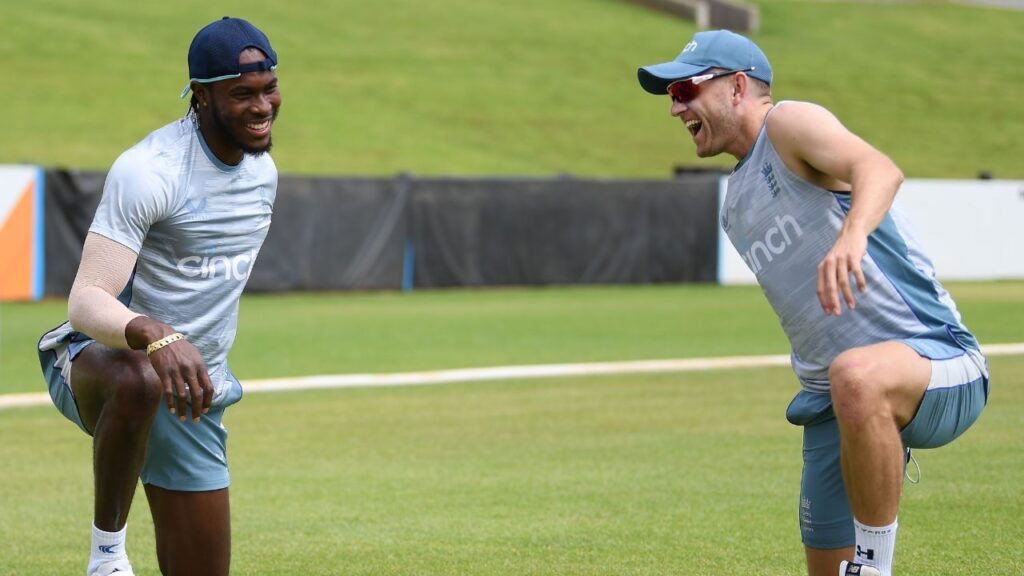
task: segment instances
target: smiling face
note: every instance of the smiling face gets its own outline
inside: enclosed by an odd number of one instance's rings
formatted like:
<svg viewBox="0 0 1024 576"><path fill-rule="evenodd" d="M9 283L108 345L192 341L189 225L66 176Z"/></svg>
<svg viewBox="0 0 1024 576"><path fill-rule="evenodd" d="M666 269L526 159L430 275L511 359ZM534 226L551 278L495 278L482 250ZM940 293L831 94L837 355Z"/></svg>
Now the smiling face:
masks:
<svg viewBox="0 0 1024 576"><path fill-rule="evenodd" d="M211 84L194 84L194 90L199 101L200 129L211 151L215 156L226 164L237 165L245 154L258 155L269 151L272 147L271 130L281 104L281 99L276 75L273 71L246 72L237 78L219 81ZM251 48L241 52L239 64L248 64L262 61L266 57L261 51Z"/></svg>
<svg viewBox="0 0 1024 576"><path fill-rule="evenodd" d="M672 98L671 114L683 121L697 148L697 156L702 158L715 156L724 152L729 152L729 147L739 126L739 120L733 112L732 98L733 90L733 76L724 76L708 80L700 85L700 89L692 100L684 101Z"/></svg>
<svg viewBox="0 0 1024 576"><path fill-rule="evenodd" d="M744 71L730 71L711 70L714 77L700 84L700 91L674 90L671 114L683 122L696 145L698 157L704 158L726 153L741 161L755 143L767 114L773 105L770 87L767 83L748 77ZM693 97L686 101L687 96Z"/></svg>

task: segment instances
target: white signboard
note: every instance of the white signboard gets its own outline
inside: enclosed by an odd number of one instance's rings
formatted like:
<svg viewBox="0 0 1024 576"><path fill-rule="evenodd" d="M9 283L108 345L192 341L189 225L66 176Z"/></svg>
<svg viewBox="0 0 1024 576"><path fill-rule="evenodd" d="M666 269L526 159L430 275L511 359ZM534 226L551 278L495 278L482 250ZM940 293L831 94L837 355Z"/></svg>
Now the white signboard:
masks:
<svg viewBox="0 0 1024 576"><path fill-rule="evenodd" d="M925 251L933 261L938 278L942 280L1024 279L1024 181L994 180L941 180L911 179L904 182L895 202L909 217L913 228ZM718 282L722 284L754 284L756 279L734 248L723 231L719 228ZM719 207L724 201L727 179L720 180Z"/></svg>

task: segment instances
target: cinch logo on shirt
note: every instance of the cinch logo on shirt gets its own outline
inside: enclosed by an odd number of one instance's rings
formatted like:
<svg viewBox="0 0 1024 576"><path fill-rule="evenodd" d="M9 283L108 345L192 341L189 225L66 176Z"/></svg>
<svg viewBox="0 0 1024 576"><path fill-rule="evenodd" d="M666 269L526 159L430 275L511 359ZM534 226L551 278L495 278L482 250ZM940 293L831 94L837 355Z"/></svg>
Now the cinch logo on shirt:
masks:
<svg viewBox="0 0 1024 576"><path fill-rule="evenodd" d="M191 278L199 277L205 279L216 278L222 275L227 280L246 280L250 273L253 261L257 258L257 250L251 250L250 252L237 255L233 257L225 256L189 256L178 260L175 267L185 276Z"/></svg>
<svg viewBox="0 0 1024 576"><path fill-rule="evenodd" d="M775 256L781 255L788 247L792 245L794 240L802 235L802 230L794 217L790 215L776 216L775 225L767 230L763 241L759 240L752 243L747 251L741 256L755 274L759 274L765 265L772 262ZM795 237L791 238L789 231L795 232Z"/></svg>

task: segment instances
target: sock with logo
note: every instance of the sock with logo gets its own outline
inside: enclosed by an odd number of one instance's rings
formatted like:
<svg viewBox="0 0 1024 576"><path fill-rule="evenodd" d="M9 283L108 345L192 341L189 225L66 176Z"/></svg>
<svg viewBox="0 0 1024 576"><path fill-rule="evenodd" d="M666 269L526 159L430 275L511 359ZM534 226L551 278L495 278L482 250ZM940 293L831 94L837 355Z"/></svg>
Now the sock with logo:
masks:
<svg viewBox="0 0 1024 576"><path fill-rule="evenodd" d="M881 576L892 576L892 566L896 535L898 524L898 519L888 526L880 527L867 526L854 519L856 548L855 549L855 562L877 568L881 572Z"/></svg>
<svg viewBox="0 0 1024 576"><path fill-rule="evenodd" d="M92 531L92 545L87 572L87 576L97 569L101 564L115 560L127 558L125 545L127 525L117 532L107 532L99 529L93 524Z"/></svg>

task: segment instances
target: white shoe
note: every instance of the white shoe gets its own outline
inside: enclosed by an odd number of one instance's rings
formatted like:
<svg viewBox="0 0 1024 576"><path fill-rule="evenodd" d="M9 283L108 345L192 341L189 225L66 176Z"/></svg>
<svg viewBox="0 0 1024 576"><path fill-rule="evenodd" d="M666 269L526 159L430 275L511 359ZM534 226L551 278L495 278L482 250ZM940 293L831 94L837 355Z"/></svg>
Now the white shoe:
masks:
<svg viewBox="0 0 1024 576"><path fill-rule="evenodd" d="M89 576L135 576L132 568L127 558L123 558L101 564L99 567L89 574Z"/></svg>
<svg viewBox="0 0 1024 576"><path fill-rule="evenodd" d="M877 568L848 561L841 561L839 569L839 576L881 576L881 572Z"/></svg>

